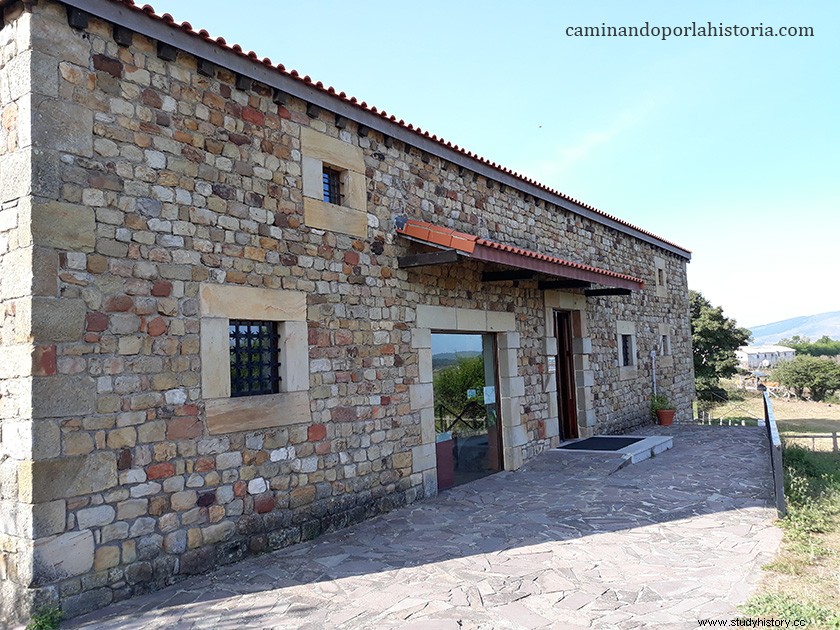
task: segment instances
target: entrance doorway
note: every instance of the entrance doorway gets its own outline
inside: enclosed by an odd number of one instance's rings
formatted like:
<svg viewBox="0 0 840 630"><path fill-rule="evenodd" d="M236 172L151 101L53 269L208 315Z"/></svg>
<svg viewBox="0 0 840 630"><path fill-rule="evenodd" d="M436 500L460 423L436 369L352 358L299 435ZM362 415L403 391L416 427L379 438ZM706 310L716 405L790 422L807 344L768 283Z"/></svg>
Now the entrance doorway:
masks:
<svg viewBox="0 0 840 630"><path fill-rule="evenodd" d="M555 333L558 343L558 353L556 361L556 370L559 422L560 436L561 440L567 440L579 437L578 428L575 380L574 376L575 372L573 345L572 311L555 311Z"/></svg>
<svg viewBox="0 0 840 630"><path fill-rule="evenodd" d="M499 414L497 364L495 335L482 333L470 334L432 333L432 357L438 484L438 489L444 489L483 477L503 469L503 457L501 424Z"/></svg>

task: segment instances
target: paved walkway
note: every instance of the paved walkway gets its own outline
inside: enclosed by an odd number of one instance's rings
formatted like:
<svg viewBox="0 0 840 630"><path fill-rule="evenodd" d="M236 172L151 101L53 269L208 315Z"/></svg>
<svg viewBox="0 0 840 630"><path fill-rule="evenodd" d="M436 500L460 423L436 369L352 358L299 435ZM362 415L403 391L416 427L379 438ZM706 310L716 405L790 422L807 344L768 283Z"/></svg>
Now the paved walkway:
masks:
<svg viewBox="0 0 840 630"><path fill-rule="evenodd" d="M761 565L772 559L782 534L773 524L772 487L763 432L753 427L680 427L650 427L645 434L673 434L675 448L652 459L617 470L614 462L581 454L544 453L519 472L494 475L339 532L182 582L160 592L119 603L63 626L105 629L259 629L392 628L425 630L471 628L694 628L702 618L734 618L759 578Z"/></svg>

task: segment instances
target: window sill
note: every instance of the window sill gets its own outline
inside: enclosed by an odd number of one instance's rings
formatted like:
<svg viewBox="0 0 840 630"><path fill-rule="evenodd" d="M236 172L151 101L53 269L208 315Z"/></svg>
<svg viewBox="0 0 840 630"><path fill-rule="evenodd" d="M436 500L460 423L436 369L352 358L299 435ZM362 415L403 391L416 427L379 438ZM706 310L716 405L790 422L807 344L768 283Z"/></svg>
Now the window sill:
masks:
<svg viewBox="0 0 840 630"><path fill-rule="evenodd" d="M309 227L348 234L362 238L367 237L367 213L350 207L336 205L319 200L304 197L304 222Z"/></svg>
<svg viewBox="0 0 840 630"><path fill-rule="evenodd" d="M619 380L630 380L636 378L638 373L637 366L627 366L623 367L619 367Z"/></svg>
<svg viewBox="0 0 840 630"><path fill-rule="evenodd" d="M209 435L214 435L310 423L311 419L309 395L307 391L297 391L257 396L251 396L232 398L221 398L205 400L206 421Z"/></svg>

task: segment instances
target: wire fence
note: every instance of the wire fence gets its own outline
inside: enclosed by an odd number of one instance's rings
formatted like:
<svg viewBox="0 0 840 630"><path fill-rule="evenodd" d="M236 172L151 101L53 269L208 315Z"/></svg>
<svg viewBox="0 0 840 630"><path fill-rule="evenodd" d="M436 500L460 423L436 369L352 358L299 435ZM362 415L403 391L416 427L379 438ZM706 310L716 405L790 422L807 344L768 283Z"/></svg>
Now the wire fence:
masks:
<svg viewBox="0 0 840 630"><path fill-rule="evenodd" d="M821 434L817 433L795 434L784 433L785 442L790 442L802 446L807 445L810 441L810 449L816 451L831 451L836 453L840 453L840 433L836 432Z"/></svg>

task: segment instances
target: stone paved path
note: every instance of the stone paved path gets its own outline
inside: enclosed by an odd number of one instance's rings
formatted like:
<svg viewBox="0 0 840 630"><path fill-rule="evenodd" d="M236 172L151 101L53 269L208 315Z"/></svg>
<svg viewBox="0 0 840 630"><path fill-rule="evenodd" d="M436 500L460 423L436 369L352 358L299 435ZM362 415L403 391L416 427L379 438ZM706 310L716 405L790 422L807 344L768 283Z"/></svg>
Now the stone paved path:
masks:
<svg viewBox="0 0 840 630"><path fill-rule="evenodd" d="M773 524L772 487L763 432L752 427L649 427L644 434L673 434L675 448L650 460L617 470L613 460L579 454L544 453L519 472L498 474L339 532L179 583L163 591L129 600L67 623L64 627L108 629L396 628L425 630L471 628L694 628L701 618L734 618L759 578L760 567L775 554L782 534Z"/></svg>

